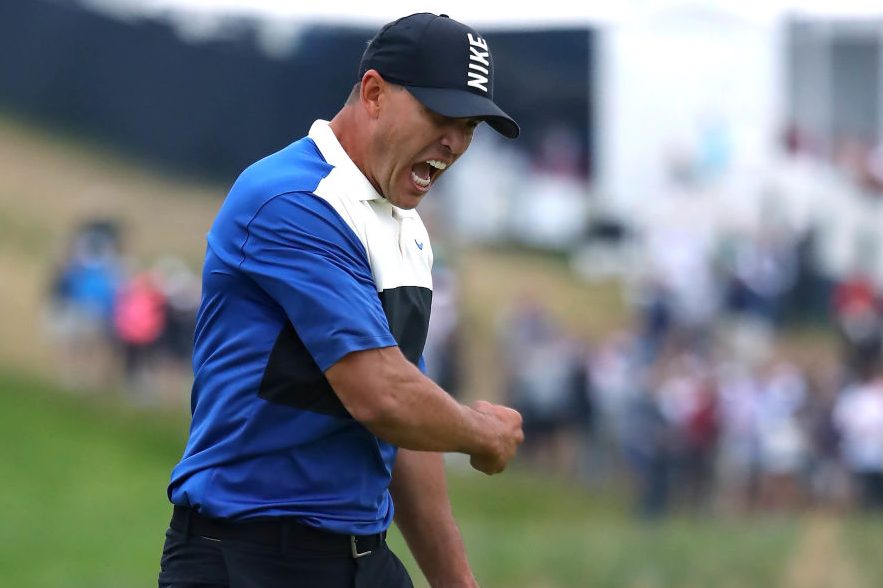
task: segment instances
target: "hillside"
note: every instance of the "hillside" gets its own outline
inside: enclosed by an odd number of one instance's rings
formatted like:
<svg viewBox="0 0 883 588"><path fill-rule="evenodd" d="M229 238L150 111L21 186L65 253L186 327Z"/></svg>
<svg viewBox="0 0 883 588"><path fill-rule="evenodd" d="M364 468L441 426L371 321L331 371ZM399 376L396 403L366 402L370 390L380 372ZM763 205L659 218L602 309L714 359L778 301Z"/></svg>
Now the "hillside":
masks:
<svg viewBox="0 0 883 588"><path fill-rule="evenodd" d="M200 270L206 232L228 186L176 179L143 168L104 149L74 137L53 135L9 118L0 119L0 275L13 277L0 282L0 361L52 373L53 355L42 324L44 297L54 265L60 258L77 223L94 217L120 220L127 234L126 249L135 266L145 266L166 255L183 258L195 272ZM617 288L612 284L589 286L574 279L564 263L540 255L499 250L454 247L454 262L459 271L468 384L467 395L496 395L498 388L497 358L494 350L498 319L525 290L543 290L544 301L566 324L572 334L597 336L625 323L624 312Z"/></svg>

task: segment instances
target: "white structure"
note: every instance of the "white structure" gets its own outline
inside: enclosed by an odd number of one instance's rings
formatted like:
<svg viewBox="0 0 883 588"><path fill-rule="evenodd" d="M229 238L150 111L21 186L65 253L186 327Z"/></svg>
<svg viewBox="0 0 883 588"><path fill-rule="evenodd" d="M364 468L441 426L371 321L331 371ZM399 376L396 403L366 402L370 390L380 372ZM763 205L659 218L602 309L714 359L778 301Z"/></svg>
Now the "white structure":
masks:
<svg viewBox="0 0 883 588"><path fill-rule="evenodd" d="M752 18L736 12L706 7L705 2L655 11L603 29L597 62L600 74L595 84L598 94L597 128L598 190L616 211L629 218L663 191L669 166L678 157L703 161L711 174L722 166L749 169L756 168L768 157L772 139L781 124L781 42L775 19Z"/></svg>
<svg viewBox="0 0 883 588"><path fill-rule="evenodd" d="M79 0L84 3L126 17L167 15L188 37L209 36L232 17L248 16L261 22L261 40L269 49L292 42L305 22L374 26L416 10L443 12L483 29L544 29L584 27L596 33L594 80L590 81L595 100L592 146L594 177L592 208L571 206L574 190L556 206L531 201L523 169L493 165L473 166L467 173L488 175L478 214L474 197L463 204L473 207L468 216L482 222L467 230L486 240L536 229L533 242L563 249L582 234L579 217L605 211L629 222L649 223L674 171L683 159L708 178L727 172L739 182L728 184L729 195L716 194L735 208L724 221L736 222L757 214L757 205L746 195L759 193L756 183L775 159L776 142L792 111L813 129L830 135L857 122L863 115L850 114L837 103L837 96L857 87L877 100L874 136L883 137L883 24L883 5L855 0L773 0L764 4L721 0L637 0L579 5L563 0L513 5L501 10L494 4L453 0L415 4L393 1L369 7L349 0L308 3L279 0ZM879 50L874 90L861 87L862 77L845 78L848 88L837 90L832 65L838 58L837 39L861 37ZM805 57L788 62L786 15L810 16L831 21L842 15L870 23L857 29L850 24L811 26L799 40L810 44ZM564 208L559 231L553 210ZM789 83L798 98L786 104ZM453 169L450 176L467 172L465 164ZM549 222L542 226L531 224L536 217ZM512 194L520 188L526 195Z"/></svg>

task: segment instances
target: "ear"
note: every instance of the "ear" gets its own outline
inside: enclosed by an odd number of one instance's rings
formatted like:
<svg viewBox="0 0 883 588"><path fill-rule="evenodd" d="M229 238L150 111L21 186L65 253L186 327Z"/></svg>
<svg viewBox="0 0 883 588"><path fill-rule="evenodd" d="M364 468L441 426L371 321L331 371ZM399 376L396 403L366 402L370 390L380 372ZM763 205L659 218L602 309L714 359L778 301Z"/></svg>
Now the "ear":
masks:
<svg viewBox="0 0 883 588"><path fill-rule="evenodd" d="M376 70L370 69L363 76L360 87L360 101L370 118L378 118L381 106L381 98L386 89L386 83Z"/></svg>

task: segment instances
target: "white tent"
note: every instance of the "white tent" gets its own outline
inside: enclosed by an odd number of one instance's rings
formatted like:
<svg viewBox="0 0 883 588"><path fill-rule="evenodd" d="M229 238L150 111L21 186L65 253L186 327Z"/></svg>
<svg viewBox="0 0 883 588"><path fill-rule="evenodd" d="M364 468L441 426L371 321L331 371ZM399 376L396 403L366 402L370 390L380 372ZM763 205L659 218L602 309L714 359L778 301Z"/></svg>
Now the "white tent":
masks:
<svg viewBox="0 0 883 588"><path fill-rule="evenodd" d="M709 125L720 125L734 165L751 168L763 160L782 121L783 57L781 17L787 14L826 18L841 17L860 18L883 17L883 9L878 2L857 0L774 0L764 3L729 0L625 0L621 2L576 3L566 0L511 4L502 9L498 3L455 0L414 3L395 0L371 4L350 1L294 2L287 0L79 0L88 5L123 17L164 16L174 21L183 34L190 37L209 36L232 18L249 17L260 23L261 39L269 49L289 42L303 24L324 23L373 27L414 11L443 12L483 30L498 29L513 30L587 27L599 31L593 85L597 107L594 113L596 184L614 208L633 210L635 203L652 196L664 176L663 161L666 150L700 141Z"/></svg>

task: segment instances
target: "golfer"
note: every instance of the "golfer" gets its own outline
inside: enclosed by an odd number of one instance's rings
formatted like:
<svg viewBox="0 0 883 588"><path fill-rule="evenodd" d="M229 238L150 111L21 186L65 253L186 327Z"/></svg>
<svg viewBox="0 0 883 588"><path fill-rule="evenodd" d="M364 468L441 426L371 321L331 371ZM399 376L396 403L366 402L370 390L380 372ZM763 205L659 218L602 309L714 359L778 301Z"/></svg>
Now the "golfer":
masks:
<svg viewBox="0 0 883 588"><path fill-rule="evenodd" d="M503 471L523 439L520 414L509 408L483 401L462 406L423 374L422 359L432 293L432 246L416 208L438 179L466 152L475 129L482 121L510 139L518 136L519 126L493 102L494 63L486 40L473 29L446 16L421 13L384 25L366 48L351 95L330 122L316 120L305 137L248 167L235 182L208 233L202 293L193 357L192 424L183 457L172 472L168 495L174 507L161 561L159 587L293 588L411 587L407 571L385 543L386 531L394 519L431 586L477 587L448 500L441 452L465 452L474 468L489 475Z"/></svg>

